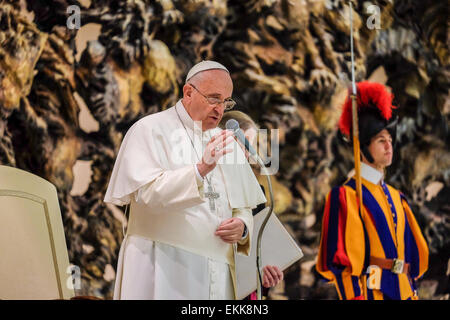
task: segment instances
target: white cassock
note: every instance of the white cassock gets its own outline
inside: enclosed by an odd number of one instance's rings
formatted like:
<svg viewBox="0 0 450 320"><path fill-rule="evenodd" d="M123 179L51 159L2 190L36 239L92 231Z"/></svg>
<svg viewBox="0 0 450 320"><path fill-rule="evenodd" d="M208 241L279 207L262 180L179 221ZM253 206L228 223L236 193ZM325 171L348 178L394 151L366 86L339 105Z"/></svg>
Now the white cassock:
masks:
<svg viewBox="0 0 450 320"><path fill-rule="evenodd" d="M263 193L239 145L235 142L228 144L234 151L223 156L214 170L206 176L211 182L213 190L219 194L219 198L214 200L214 209L211 209L211 201L204 196L208 188L207 180L201 180L194 166L201 159L205 147L210 138L222 130L217 128L202 133L201 127L191 119L180 100L176 105L164 111L144 117L131 127L124 138L115 163L104 201L119 205L130 204L130 213L127 231L120 250L115 285L114 299L235 299L234 254L239 253L249 255L253 224L251 209L266 201ZM221 222L232 217L238 217L245 223L249 235L235 245L228 244L213 234ZM197 150L197 155L191 142Z"/></svg>

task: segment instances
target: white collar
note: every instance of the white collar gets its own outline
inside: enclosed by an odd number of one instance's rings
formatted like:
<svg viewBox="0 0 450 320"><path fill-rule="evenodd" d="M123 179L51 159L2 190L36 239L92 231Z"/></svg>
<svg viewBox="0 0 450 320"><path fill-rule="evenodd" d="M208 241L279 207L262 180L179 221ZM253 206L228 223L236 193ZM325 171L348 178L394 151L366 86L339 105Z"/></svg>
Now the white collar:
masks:
<svg viewBox="0 0 450 320"><path fill-rule="evenodd" d="M182 119L181 120L186 127L192 130L194 129L194 125L197 125L188 113L182 102L181 98L176 104L175 107L176 111L180 117Z"/></svg>
<svg viewBox="0 0 450 320"><path fill-rule="evenodd" d="M380 184L380 183L384 178L384 174L370 166L362 162L361 163L361 177L370 182L374 184ZM348 177L350 178L354 176L354 169L353 169L349 172Z"/></svg>
<svg viewBox="0 0 450 320"><path fill-rule="evenodd" d="M366 164L362 162L361 163L361 177L365 179L374 184L378 184L383 180L384 176L385 175L381 172Z"/></svg>
<svg viewBox="0 0 450 320"><path fill-rule="evenodd" d="M208 142L211 138L213 134L213 129L208 130L204 132L202 130L201 125L201 121L194 121L188 113L184 105L183 104L181 99L176 103L175 107L176 111L180 117L181 120L185 127L191 129L189 130L193 130L195 135L197 136L201 136L202 140L203 140Z"/></svg>

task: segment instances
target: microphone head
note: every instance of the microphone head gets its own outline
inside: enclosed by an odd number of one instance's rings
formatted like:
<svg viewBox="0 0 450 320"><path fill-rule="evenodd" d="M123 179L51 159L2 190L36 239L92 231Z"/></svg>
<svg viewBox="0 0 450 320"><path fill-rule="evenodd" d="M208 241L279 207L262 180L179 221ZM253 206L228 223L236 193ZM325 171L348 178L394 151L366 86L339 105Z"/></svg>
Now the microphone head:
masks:
<svg viewBox="0 0 450 320"><path fill-rule="evenodd" d="M226 127L227 131L228 130L236 131L240 129L238 121L237 121L234 119L229 119L226 123L225 127Z"/></svg>

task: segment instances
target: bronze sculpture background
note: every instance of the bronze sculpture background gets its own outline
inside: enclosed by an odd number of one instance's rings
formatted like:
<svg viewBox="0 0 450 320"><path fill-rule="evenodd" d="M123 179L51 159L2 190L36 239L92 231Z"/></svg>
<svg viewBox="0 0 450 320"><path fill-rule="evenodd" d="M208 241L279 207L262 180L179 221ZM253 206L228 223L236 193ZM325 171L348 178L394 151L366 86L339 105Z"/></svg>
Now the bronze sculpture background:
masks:
<svg viewBox="0 0 450 320"><path fill-rule="evenodd" d="M277 214L302 247L305 257L285 272L285 281L269 292L272 299L324 299L337 297L333 288L320 281L314 270L325 196L333 184L342 182L352 166L352 153L340 141L336 125L340 112L339 108L348 86L350 55L348 5L341 0L252 0L248 1L228 0L102 0L96 1L50 0L0 0L0 163L21 168L49 180L57 187L65 229L70 261L82 269L82 287L76 294L111 298L118 252L122 238L123 208L105 205L102 200L121 140L129 127L140 118L173 105L179 97L186 73L192 65L203 59L212 59L222 62L231 71L235 87L233 96L238 103L238 109L247 113L263 128L280 129L280 171L273 178ZM354 1L355 35L357 80L370 79L383 82L392 88L400 117L394 164L388 172L386 181L406 193L430 247L430 268L420 285L420 297L427 299L449 299L450 206L449 97L449 61L447 9L445 0ZM74 166L81 162L88 165L92 173L88 188L81 194L73 194ZM80 9L81 28L69 29L67 23L69 5L77 5ZM380 29L369 29L368 24L374 18L367 8L371 3L380 9ZM86 117L94 124L88 127L83 122Z"/></svg>

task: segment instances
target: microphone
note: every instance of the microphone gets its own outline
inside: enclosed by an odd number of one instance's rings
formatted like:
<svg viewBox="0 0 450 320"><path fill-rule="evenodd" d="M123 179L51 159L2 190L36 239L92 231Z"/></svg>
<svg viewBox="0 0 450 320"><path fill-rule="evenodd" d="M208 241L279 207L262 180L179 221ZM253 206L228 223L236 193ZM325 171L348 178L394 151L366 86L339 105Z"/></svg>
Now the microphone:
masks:
<svg viewBox="0 0 450 320"><path fill-rule="evenodd" d="M257 267L257 299L260 300L262 299L262 279L261 256L261 245L262 235L269 219L273 211L274 206L274 202L273 191L271 181L270 174L266 174L267 181L269 189L270 201L270 208L259 230L257 240L257 259L256 263ZM257 162L261 168L262 172L266 172L265 164L250 144L243 133L239 126L239 122L234 119L231 119L226 122L226 129L233 131L234 135L244 146L249 153Z"/></svg>
<svg viewBox="0 0 450 320"><path fill-rule="evenodd" d="M242 130L240 129L238 121L235 120L235 119L231 119L226 122L226 129L229 130L233 131L234 134L237 139L243 144L245 148L250 154L252 156L258 160L259 161L260 160L258 155L254 149L246 138Z"/></svg>

